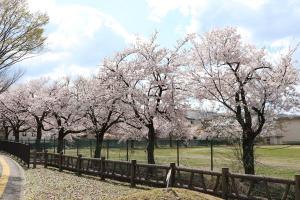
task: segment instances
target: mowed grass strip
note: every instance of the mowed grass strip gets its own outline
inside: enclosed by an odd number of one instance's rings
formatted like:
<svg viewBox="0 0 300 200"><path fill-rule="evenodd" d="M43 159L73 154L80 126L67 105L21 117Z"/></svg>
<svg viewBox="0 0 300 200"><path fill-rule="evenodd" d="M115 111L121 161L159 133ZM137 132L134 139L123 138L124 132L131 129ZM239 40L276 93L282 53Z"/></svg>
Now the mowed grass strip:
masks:
<svg viewBox="0 0 300 200"><path fill-rule="evenodd" d="M300 153L300 145L273 145L271 146L256 146L255 150L256 162L256 173L261 175L293 179L295 174L300 174L300 161L299 157ZM206 146L189 148L181 147L180 150L180 166L182 166L210 170L210 147ZM236 148L229 146L215 146L213 152L214 170L220 171L222 167L229 167L232 172L243 172L242 163L237 159L236 152ZM168 165L172 162L177 162L177 152L176 148L155 148L155 155L156 163ZM133 150L129 150L129 161L134 159L144 164L147 160L145 149L135 149ZM126 148L109 148L109 159L116 160L126 160ZM91 157L90 147L79 149L79 153L86 157ZM71 155L77 155L77 150L70 148L71 149L66 148L66 154ZM102 151L102 156L107 156L106 147ZM92 157L94 153L94 148L92 148Z"/></svg>

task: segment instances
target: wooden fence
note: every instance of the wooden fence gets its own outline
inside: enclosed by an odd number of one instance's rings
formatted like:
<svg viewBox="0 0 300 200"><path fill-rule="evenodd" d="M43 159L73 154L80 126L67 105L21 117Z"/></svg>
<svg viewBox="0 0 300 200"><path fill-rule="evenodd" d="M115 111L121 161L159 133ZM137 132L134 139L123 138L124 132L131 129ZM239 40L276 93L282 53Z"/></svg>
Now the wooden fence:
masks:
<svg viewBox="0 0 300 200"><path fill-rule="evenodd" d="M75 156L68 156L61 154L50 153L46 152L34 152L32 159L33 167L41 163L45 167L51 166L57 168L61 171L66 170L75 171L78 175L85 174L100 176L103 180L106 178L122 181L129 182L133 188L137 184L159 187L166 187L166 175L171 169L171 175L169 185L172 187L184 188L202 192L227 199L237 199L254 200L263 199L274 200L278 199L283 200L293 199L300 200L300 176L296 175L294 180L290 180L252 175L247 175L231 173L228 168L223 168L222 172L208 171L203 170L179 167L172 163L169 166L163 165L141 164L136 162L136 160L128 161L119 161L107 160L103 157L100 159L82 157L81 155Z"/></svg>
<svg viewBox="0 0 300 200"><path fill-rule="evenodd" d="M15 156L25 163L29 168L30 160L30 146L27 144L22 143L18 142L4 141L0 140L0 151L4 151L10 154Z"/></svg>

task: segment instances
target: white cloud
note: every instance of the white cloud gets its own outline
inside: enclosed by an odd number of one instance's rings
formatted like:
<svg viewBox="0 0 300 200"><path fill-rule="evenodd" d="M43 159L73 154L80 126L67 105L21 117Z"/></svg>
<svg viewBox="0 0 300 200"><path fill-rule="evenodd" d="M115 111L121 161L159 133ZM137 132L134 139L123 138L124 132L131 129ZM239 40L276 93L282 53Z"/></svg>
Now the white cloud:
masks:
<svg viewBox="0 0 300 200"><path fill-rule="evenodd" d="M40 75L36 76L26 76L22 77L21 82L25 81L25 82L30 80L35 79L42 77L49 78L52 80L57 80L62 78L67 77L75 78L81 76L86 77L90 77L98 72L99 68L97 67L80 66L78 65L72 64L74 65L61 65L54 68L50 72L46 73L41 76Z"/></svg>
<svg viewBox="0 0 300 200"><path fill-rule="evenodd" d="M104 23L105 25L106 26L110 28L116 33L117 33L123 37L125 39L126 43L133 43L131 42L135 41L136 37L135 35L130 33L117 21L112 17L108 15L105 15L105 19L106 19Z"/></svg>
<svg viewBox="0 0 300 200"><path fill-rule="evenodd" d="M50 26L55 30L49 33L47 41L49 48L54 49L61 48L66 49L70 49L78 47L88 39L96 37L99 30L104 27L110 28L113 32L122 37L126 42L130 42L133 40L134 36L128 32L122 25L111 16L104 13L92 7L74 4L70 4L62 5L58 4L58 1L52 0L29 0L29 8L35 11L39 10L48 14L50 19Z"/></svg>
<svg viewBox="0 0 300 200"><path fill-rule="evenodd" d="M274 41L269 45L273 48L285 48L289 47L292 43L292 38L288 37L284 37L286 38L281 38Z"/></svg>
<svg viewBox="0 0 300 200"><path fill-rule="evenodd" d="M281 59L282 55L286 54L289 50L289 48L291 48L293 43L293 39L290 37L285 37L273 41L273 42L266 44L266 50L268 54L267 58L272 62L276 63Z"/></svg>
<svg viewBox="0 0 300 200"><path fill-rule="evenodd" d="M51 62L59 61L69 59L71 55L70 52L66 51L46 51L40 54L36 55L35 55L31 58L27 59L23 61L22 60L22 65L29 67L35 67L40 66L46 63Z"/></svg>
<svg viewBox="0 0 300 200"><path fill-rule="evenodd" d="M243 5L253 10L258 10L262 8L268 1L269 0L234 0L235 2L239 2L238 3Z"/></svg>
<svg viewBox="0 0 300 200"><path fill-rule="evenodd" d="M60 77L69 76L74 77L80 75L90 75L97 72L97 67L85 66L76 63L79 59L81 63L85 63L83 54L90 55L84 51L93 51L93 49L88 49L89 45L94 46L93 41L98 41L98 37L101 37L101 31L105 32L113 33L115 37L123 39L127 43L131 43L135 38L135 36L127 31L118 21L111 16L93 7L74 3L63 3L58 0L28 0L29 9L35 12L38 11L45 12L49 17L49 23L46 27L46 31L45 32L47 37L45 50L40 54L22 62L23 67L29 71L35 71L35 74L41 74L41 72L37 72L38 68L39 67L43 68L44 76L56 79ZM24 76L23 80L26 80L30 78L37 78L39 75L35 77L28 75L30 76ZM96 58L87 58L88 62L93 64L86 64L89 65L94 65L90 60ZM101 57L99 57L100 62Z"/></svg>
<svg viewBox="0 0 300 200"><path fill-rule="evenodd" d="M154 21L158 22L164 17L171 11L179 9L178 10L185 16L194 16L198 14L202 9L206 7L207 3L207 0L188 0L184 1L180 0L162 0L164 1L158 0L147 0L148 6L150 7L151 11L149 18Z"/></svg>
<svg viewBox="0 0 300 200"><path fill-rule="evenodd" d="M185 33L189 34L190 33L196 33L198 31L199 25L198 21L199 21L196 17L192 17L190 21L190 23L185 29Z"/></svg>
<svg viewBox="0 0 300 200"><path fill-rule="evenodd" d="M149 18L150 20L158 22L170 12L175 10L179 10L180 13L185 16L189 16L190 18L190 22L188 26L184 27L184 32L187 33L193 33L198 31L199 27L200 26L198 17L202 14L205 9L207 8L208 2L207 0L184 0L186 1L178 0L147 0L148 6L150 7L151 11Z"/></svg>
<svg viewBox="0 0 300 200"><path fill-rule="evenodd" d="M238 32L241 36L244 41L249 42L253 42L253 34L251 30L247 28L243 27L239 26L241 27L237 27L237 30Z"/></svg>
<svg viewBox="0 0 300 200"><path fill-rule="evenodd" d="M89 67L76 65L72 65L64 66L66 65L62 65L55 68L50 72L44 75L46 77L48 77L54 80L60 78L64 77L69 76L74 78L75 77L81 76L88 77L94 74L98 71L98 68L96 67Z"/></svg>
<svg viewBox="0 0 300 200"><path fill-rule="evenodd" d="M150 20L157 22L161 22L162 19L169 13L177 10L184 16L190 17L189 23L186 27L177 26L177 32L187 33L191 33L198 32L201 27L200 21L200 16L203 15L204 11L208 9L212 5L221 7L235 5L243 6L252 10L257 11L263 8L267 4L269 0L241 0L219 1L215 1L214 3L210 3L213 1L203 0L184 0L186 1L178 0L146 0L149 7L151 11L149 17ZM211 13L212 15L215 13Z"/></svg>

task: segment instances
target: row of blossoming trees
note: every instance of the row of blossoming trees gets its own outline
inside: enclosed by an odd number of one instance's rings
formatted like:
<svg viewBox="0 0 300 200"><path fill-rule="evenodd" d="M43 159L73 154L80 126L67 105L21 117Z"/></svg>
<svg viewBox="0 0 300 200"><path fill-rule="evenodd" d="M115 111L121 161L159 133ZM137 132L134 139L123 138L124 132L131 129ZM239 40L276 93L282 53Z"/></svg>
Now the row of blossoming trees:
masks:
<svg viewBox="0 0 300 200"><path fill-rule="evenodd" d="M289 49L275 59L270 60L266 50L257 48L250 44L244 43L235 28L214 29L200 36L190 36L183 40L178 42L174 48L163 48L157 43L156 34L148 40L137 40L134 44L110 58L104 60L98 74L90 78L79 78L73 82L68 79L58 80L39 79L14 87L0 95L1 121L6 134L12 133L18 142L20 132L29 131L36 132L38 144L44 134L55 134L58 140L57 152L62 151L63 140L67 135L78 134L93 134L97 141L95 153L95 157L100 157L103 138L108 133L122 139L130 138L135 139L144 138L148 140L147 151L148 163L155 163L154 151L155 139L159 137L166 137L170 135L177 138L189 138L193 136L193 132L189 127L185 115L191 98L201 101L210 101L217 105L223 116L228 116L231 120L228 126L232 131L237 129L241 140L243 153L242 157L245 173L254 174L254 155L253 148L255 139L274 119L278 113L299 107L296 89L299 77L292 58L295 49ZM226 126L221 125L229 121L223 120L216 124L212 123L207 129L212 135L220 126L225 133Z"/></svg>

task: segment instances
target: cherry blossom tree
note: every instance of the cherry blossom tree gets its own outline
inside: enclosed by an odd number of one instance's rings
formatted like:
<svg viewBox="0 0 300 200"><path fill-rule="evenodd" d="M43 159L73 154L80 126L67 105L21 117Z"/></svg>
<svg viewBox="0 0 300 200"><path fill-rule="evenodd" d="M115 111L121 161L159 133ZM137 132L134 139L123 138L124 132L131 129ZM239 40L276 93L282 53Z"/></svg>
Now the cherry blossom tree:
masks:
<svg viewBox="0 0 300 200"><path fill-rule="evenodd" d="M294 66L295 63L292 57L296 48L290 48L278 58L273 58L268 54L267 50L258 48L251 44L245 43L241 38L236 29L230 28L215 29L191 40L193 48L188 59L191 60L189 71L190 87L194 92L194 96L200 100L204 99L216 102L223 107L224 110L232 115L240 128L243 154L242 156L244 171L248 174L255 174L254 161L254 153L253 148L256 137L260 135L267 124L273 120L277 113L291 109L299 100L299 96L296 92L295 87L299 82L299 76L298 72Z"/></svg>
<svg viewBox="0 0 300 200"><path fill-rule="evenodd" d="M2 116L0 116L1 118L1 127L4 132L4 136L5 140L8 140L9 134L11 133L12 129L10 129L9 124L5 119L5 117L2 118Z"/></svg>
<svg viewBox="0 0 300 200"><path fill-rule="evenodd" d="M19 142L19 139L20 133L24 132L30 129L31 128L26 122L26 120L28 116L28 114L22 105L22 102L24 98L24 92L23 92L17 89L19 88L14 88L14 89L7 91L6 91L0 95L0 109L2 122L5 123L6 129L6 131L8 127L12 132L15 138L15 142ZM8 131L7 134L9 133Z"/></svg>
<svg viewBox="0 0 300 200"><path fill-rule="evenodd" d="M185 132L183 126L185 118L181 109L182 96L180 95L180 87L179 83L176 79L176 71L185 64L184 53L184 46L186 40L178 42L175 48L171 50L159 46L156 40L157 34L148 40L139 40L129 48L119 53L111 59L106 59L102 65L107 71L108 77L110 76L115 83L111 86L121 88L126 98L122 99L124 105L126 122L122 123L119 130L123 130L123 137L132 138L143 137L148 140L147 149L147 153L148 163L155 164L154 153L155 140L158 136L169 135L170 131L176 129L175 135L182 136Z"/></svg>
<svg viewBox="0 0 300 200"><path fill-rule="evenodd" d="M80 133L86 130L83 119L85 114L79 101L78 91L73 87L71 85L69 80L65 79L58 81L53 81L50 83L48 79L38 79L16 86L5 92L0 97L1 119L4 128L9 128L13 133L17 142L19 139L19 133L30 130L35 131L37 136L36 141L38 148L42 135L42 131L54 130L54 134L58 134L58 144L57 151L60 152L63 146L63 140L66 135L71 134Z"/></svg>
<svg viewBox="0 0 300 200"><path fill-rule="evenodd" d="M23 84L18 87L18 90L24 94L22 101L20 102L20 106L29 114L29 118L27 118L27 122L32 128L32 130L36 132L36 147L39 149L42 136L42 132L51 130L52 128L48 126L46 119L51 113L51 91L49 87L49 79L41 78L39 79L32 80L27 83Z"/></svg>
<svg viewBox="0 0 300 200"><path fill-rule="evenodd" d="M78 92L79 96L79 101L86 113L86 120L87 128L96 138L96 145L94 157L98 159L101 155L102 144L104 137L105 133L112 130L113 127L118 123L124 122L124 112L121 108L122 104L121 99L122 101L123 92L117 90L118 88L113 87L112 80L107 78L104 73L100 72L98 76L93 78L87 79L81 78L75 82L75 86Z"/></svg>
<svg viewBox="0 0 300 200"><path fill-rule="evenodd" d="M51 109L50 127L57 131L56 132L58 140L57 152L61 152L63 149L63 141L65 137L69 134L77 134L86 131L86 126L83 119L85 115L84 109L82 109L82 105L80 104L79 97L77 90L72 87L69 79L65 79L60 81L55 81L50 88L51 92L50 111Z"/></svg>

